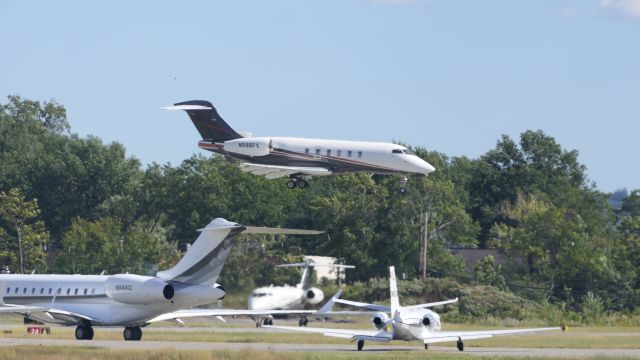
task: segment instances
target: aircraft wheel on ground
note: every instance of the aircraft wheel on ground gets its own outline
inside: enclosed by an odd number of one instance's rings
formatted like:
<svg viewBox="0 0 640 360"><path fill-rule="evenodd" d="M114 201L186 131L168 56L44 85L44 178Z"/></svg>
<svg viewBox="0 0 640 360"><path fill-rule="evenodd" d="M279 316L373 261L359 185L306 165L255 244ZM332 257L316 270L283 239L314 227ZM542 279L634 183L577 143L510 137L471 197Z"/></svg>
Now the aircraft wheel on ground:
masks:
<svg viewBox="0 0 640 360"><path fill-rule="evenodd" d="M429 345L430 344L426 343L424 345L425 350L428 350L429 349Z"/></svg>
<svg viewBox="0 0 640 360"><path fill-rule="evenodd" d="M142 337L142 331L140 327L138 326L134 326L136 327L133 327L134 332L134 336L133 340L140 341Z"/></svg>
<svg viewBox="0 0 640 360"><path fill-rule="evenodd" d="M93 337L93 330L90 326L78 325L76 328L75 333L76 339L81 340L91 340Z"/></svg>
<svg viewBox="0 0 640 360"><path fill-rule="evenodd" d="M266 320L268 321L268 325L273 325L273 320L271 319Z"/></svg>
<svg viewBox="0 0 640 360"><path fill-rule="evenodd" d="M137 341L141 340L142 336L142 331L140 327L139 326L136 326L132 327L125 327L123 334L124 339L128 341L129 340Z"/></svg>
<svg viewBox="0 0 640 360"><path fill-rule="evenodd" d="M305 180L301 178L299 179L297 179L297 187L301 189L303 189L307 187L308 186L308 182Z"/></svg>
<svg viewBox="0 0 640 360"><path fill-rule="evenodd" d="M457 343L457 347L459 351L464 351L464 345L462 341L463 340L458 340Z"/></svg>
<svg viewBox="0 0 640 360"><path fill-rule="evenodd" d="M358 340L357 347L358 351L362 351L362 350L364 346L364 340L360 339L362 340Z"/></svg>
<svg viewBox="0 0 640 360"><path fill-rule="evenodd" d="M287 182L287 188L290 189L295 189L297 185L296 181L293 179L292 179Z"/></svg>

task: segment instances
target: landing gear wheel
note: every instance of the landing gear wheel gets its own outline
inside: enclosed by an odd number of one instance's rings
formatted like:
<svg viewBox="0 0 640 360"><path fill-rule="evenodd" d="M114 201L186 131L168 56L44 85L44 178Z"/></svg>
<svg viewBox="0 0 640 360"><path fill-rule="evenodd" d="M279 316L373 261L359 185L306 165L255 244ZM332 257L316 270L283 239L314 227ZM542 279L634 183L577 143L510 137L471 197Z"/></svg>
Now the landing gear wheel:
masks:
<svg viewBox="0 0 640 360"><path fill-rule="evenodd" d="M287 182L287 188L290 189L295 189L297 185L296 180L294 179L292 179Z"/></svg>
<svg viewBox="0 0 640 360"><path fill-rule="evenodd" d="M80 325L76 327L75 333L76 339L81 340L90 340L92 339L94 334L93 330L91 326Z"/></svg>
<svg viewBox="0 0 640 360"><path fill-rule="evenodd" d="M297 179L297 187L301 189L303 189L307 187L308 186L308 182L305 180L301 178Z"/></svg>
<svg viewBox="0 0 640 360"><path fill-rule="evenodd" d="M305 317L301 317L299 321L299 325L300 327L304 326L306 327L308 323L308 319Z"/></svg>
<svg viewBox="0 0 640 360"><path fill-rule="evenodd" d="M358 340L357 347L358 351L362 351L362 350L364 346L364 340Z"/></svg>
<svg viewBox="0 0 640 360"><path fill-rule="evenodd" d="M132 327L125 327L123 334L124 339L128 341L130 340L137 341L141 340L142 336L142 331L140 327L139 326L136 326Z"/></svg>
<svg viewBox="0 0 640 360"><path fill-rule="evenodd" d="M429 349L429 345L430 344L426 343L424 345L425 350L428 350Z"/></svg>
<svg viewBox="0 0 640 360"><path fill-rule="evenodd" d="M459 351L464 351L464 345L462 341L463 340L458 340L457 343L457 347Z"/></svg>
<svg viewBox="0 0 640 360"><path fill-rule="evenodd" d="M136 326L132 329L134 329L134 339L132 340L140 341L142 337L142 331L140 327L138 326Z"/></svg>

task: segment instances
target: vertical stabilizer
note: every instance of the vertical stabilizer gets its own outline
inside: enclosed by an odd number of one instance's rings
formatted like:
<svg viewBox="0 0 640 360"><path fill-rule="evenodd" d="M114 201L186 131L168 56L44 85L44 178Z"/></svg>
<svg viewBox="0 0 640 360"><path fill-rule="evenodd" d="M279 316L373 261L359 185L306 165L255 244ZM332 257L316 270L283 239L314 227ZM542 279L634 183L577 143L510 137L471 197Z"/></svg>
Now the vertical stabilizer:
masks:
<svg viewBox="0 0 640 360"><path fill-rule="evenodd" d="M395 317L396 313L400 307L397 288L395 269L392 265L389 269L390 271L389 283L390 287L390 303L391 317Z"/></svg>
<svg viewBox="0 0 640 360"><path fill-rule="evenodd" d="M185 110L196 128L204 140L210 140L216 142L222 142L243 137L229 126L219 114L215 108L210 102L202 100L192 100L174 104L173 106L165 107L162 109L169 110Z"/></svg>
<svg viewBox="0 0 640 360"><path fill-rule="evenodd" d="M233 238L247 228L244 226L218 218L212 221L205 228L200 230L199 236L184 256L173 268L163 271L157 273L157 276L163 279L193 285L202 285L213 286L220 274L233 245Z"/></svg>

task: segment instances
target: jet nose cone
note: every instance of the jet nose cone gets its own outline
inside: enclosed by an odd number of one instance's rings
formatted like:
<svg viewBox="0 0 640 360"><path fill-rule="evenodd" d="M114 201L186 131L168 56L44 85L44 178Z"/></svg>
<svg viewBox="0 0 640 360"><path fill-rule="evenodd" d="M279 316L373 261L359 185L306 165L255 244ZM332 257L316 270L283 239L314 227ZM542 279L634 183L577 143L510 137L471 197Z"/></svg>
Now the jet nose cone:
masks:
<svg viewBox="0 0 640 360"><path fill-rule="evenodd" d="M435 167L428 163L429 162L424 161L423 168L424 172L422 173L427 174L434 172L435 171Z"/></svg>

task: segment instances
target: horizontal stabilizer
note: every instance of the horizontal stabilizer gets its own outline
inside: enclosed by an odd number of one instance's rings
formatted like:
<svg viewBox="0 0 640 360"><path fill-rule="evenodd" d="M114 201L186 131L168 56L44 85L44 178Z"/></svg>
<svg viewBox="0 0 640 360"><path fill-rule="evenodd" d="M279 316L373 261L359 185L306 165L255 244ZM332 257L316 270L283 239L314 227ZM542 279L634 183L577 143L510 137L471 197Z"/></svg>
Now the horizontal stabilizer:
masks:
<svg viewBox="0 0 640 360"><path fill-rule="evenodd" d="M200 105L174 105L172 106L163 107L160 109L171 111L182 110L186 111L187 110L210 110L213 108L211 107Z"/></svg>
<svg viewBox="0 0 640 360"><path fill-rule="evenodd" d="M244 233L253 234L274 234L297 235L316 235L326 233L323 231L313 230L295 229L281 228L261 227L257 227L247 226Z"/></svg>

